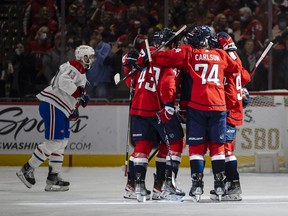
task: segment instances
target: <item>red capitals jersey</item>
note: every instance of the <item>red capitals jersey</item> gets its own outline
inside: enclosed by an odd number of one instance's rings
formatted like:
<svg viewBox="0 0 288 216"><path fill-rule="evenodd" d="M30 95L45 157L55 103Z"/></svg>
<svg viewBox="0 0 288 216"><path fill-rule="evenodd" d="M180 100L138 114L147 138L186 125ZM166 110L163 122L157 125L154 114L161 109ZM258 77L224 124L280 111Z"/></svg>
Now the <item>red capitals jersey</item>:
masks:
<svg viewBox="0 0 288 216"><path fill-rule="evenodd" d="M131 105L130 114L133 115L137 115L147 117L151 117L155 116L157 112L161 109L161 103L170 102L174 102L176 94L176 85L173 83L176 82L175 77L175 73L172 68L164 68L158 65L156 59L151 62L152 67L149 66L144 68L142 71L138 71L132 76L126 79L126 85L130 87L130 82L132 79L133 85L134 93ZM145 56L145 52L142 50L139 58L138 62L140 65ZM124 67L124 72L126 75L133 69L129 66L125 66ZM125 61L126 56L124 56L122 61L123 65L125 65ZM156 48L150 48L151 52ZM163 82L160 80L164 80Z"/></svg>
<svg viewBox="0 0 288 216"><path fill-rule="evenodd" d="M229 114L227 116L227 123L235 126L239 126L243 124L243 115L242 94L242 86L245 86L251 79L250 75L247 70L242 67L242 64L240 59L236 52L232 52L227 52L229 55L242 69L238 71L239 72L233 74L229 73L225 73L224 84L226 103L227 109L229 110Z"/></svg>
<svg viewBox="0 0 288 216"><path fill-rule="evenodd" d="M188 73L192 81L192 84L189 90L190 94L190 98L188 102L188 106L195 109L205 111L225 111L226 109L224 87L223 81L224 79L224 70L230 73L234 73L239 70L239 65L232 60L225 51L216 49L215 50L199 49L192 48L190 45L183 45L176 49L164 52L159 52L154 55L154 58L157 59L157 63L163 66L182 68L183 71Z"/></svg>

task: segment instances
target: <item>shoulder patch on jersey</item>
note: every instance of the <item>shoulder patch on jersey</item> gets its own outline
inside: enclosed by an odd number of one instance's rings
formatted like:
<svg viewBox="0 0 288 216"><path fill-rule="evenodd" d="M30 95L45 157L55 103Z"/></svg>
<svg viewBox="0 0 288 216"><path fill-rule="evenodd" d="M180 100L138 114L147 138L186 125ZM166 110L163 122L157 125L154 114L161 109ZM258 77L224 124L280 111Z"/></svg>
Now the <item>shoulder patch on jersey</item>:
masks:
<svg viewBox="0 0 288 216"><path fill-rule="evenodd" d="M75 60L71 60L70 62L69 60L70 65L77 69L81 74L85 74L86 70L85 72L85 69L81 63Z"/></svg>

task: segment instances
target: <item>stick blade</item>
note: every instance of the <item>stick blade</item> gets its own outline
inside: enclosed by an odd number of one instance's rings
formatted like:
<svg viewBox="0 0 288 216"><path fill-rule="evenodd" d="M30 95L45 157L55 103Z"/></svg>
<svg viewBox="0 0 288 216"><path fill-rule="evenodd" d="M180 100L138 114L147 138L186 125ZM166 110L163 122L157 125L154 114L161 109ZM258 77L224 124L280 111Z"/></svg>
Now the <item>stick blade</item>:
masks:
<svg viewBox="0 0 288 216"><path fill-rule="evenodd" d="M120 73L116 73L114 76L114 81L116 85L120 82Z"/></svg>

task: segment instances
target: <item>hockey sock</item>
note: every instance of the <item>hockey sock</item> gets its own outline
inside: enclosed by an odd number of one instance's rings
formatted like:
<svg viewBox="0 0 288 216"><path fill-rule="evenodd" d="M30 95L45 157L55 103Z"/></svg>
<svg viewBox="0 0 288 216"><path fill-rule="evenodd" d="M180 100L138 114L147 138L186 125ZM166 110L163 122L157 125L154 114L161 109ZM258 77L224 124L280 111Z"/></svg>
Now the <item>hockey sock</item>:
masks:
<svg viewBox="0 0 288 216"><path fill-rule="evenodd" d="M156 160L156 175L158 180L164 180L165 178L165 172L166 166L166 162L157 162Z"/></svg>
<svg viewBox="0 0 288 216"><path fill-rule="evenodd" d="M204 160L190 160L190 165L191 173L203 173L204 169Z"/></svg>
<svg viewBox="0 0 288 216"><path fill-rule="evenodd" d="M233 161L226 162L225 165L225 173L228 181L231 182L234 180L239 180L239 174L237 170L237 160L233 160Z"/></svg>

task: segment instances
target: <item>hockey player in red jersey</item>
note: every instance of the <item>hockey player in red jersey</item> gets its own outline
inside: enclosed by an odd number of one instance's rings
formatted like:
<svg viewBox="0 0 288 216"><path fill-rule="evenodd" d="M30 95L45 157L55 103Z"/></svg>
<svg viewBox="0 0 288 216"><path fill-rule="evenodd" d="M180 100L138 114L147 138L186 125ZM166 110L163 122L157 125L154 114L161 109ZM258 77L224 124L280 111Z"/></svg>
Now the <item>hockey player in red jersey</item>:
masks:
<svg viewBox="0 0 288 216"><path fill-rule="evenodd" d="M76 48L75 53L76 60L68 61L60 66L59 70L53 78L51 84L39 93L37 97L40 101L39 108L39 112L43 120L45 128L45 139L41 144L37 145L31 157L16 174L21 181L30 189L35 183L34 170L41 165L44 161L49 160L49 172L47 177L45 191L68 191L70 183L62 179L59 174L61 172L64 156L64 150L68 143L68 139L70 136L70 120L75 120L79 117L78 106L86 107L90 97L86 94L85 87L87 81L86 76L86 69L89 69L95 60L95 52L93 48L85 45L82 45Z"/></svg>
<svg viewBox="0 0 288 216"><path fill-rule="evenodd" d="M190 83L188 91L189 96L186 105L187 112L186 135L186 141L189 146L189 150L192 185L189 195L199 201L200 197L203 193L203 184L204 156L209 147L212 164L212 168L214 176L214 188L220 200L225 191L225 163L224 144L226 140L225 136L226 128L226 112L225 95L223 82L224 78L224 71L229 71L233 73L239 69L239 65L232 61L225 51L221 50L209 50L207 42L207 34L205 26L198 26L187 32L186 39L188 43L181 46L177 49L169 51L156 53L154 57L160 66L173 67L182 68L184 72L188 73ZM182 103L182 109L186 107Z"/></svg>
<svg viewBox="0 0 288 216"><path fill-rule="evenodd" d="M142 71L138 71L134 74L133 83L134 93L130 111L132 118L132 138L136 143L134 150L129 161L129 176L134 177L135 183L130 182L130 186L134 186L138 201L142 201L147 194L147 190L145 186L145 180L148 162L148 157L152 149L152 143L156 135L163 141L159 145L159 151L156 158L156 172L153 193L153 199L158 199L162 198L172 200L177 200L182 199L185 194L180 190L174 187L172 183L172 172L176 177L178 172L181 156L184 136L182 128L175 114L174 107L176 92L176 87L177 77L175 71L171 68L158 67L157 62L152 62L153 67L145 67ZM154 47L150 47L151 51L155 50L155 46L165 42L172 32L167 29L154 34L153 43ZM127 75L131 70L135 63L127 63L136 57L133 53L128 53L127 58L123 58L124 71ZM169 134L170 151L172 156L172 162L167 158L168 151L165 142L165 136ZM141 63L145 58L146 52L142 49L138 62ZM169 43L164 49L170 49L173 43ZM126 78L126 83L130 86L130 80ZM166 125L166 135L162 124ZM170 80L171 76L174 79ZM162 192L161 188L164 188Z"/></svg>
<svg viewBox="0 0 288 216"><path fill-rule="evenodd" d="M209 44L211 48L219 48L225 50L233 60L239 64L243 69L234 74L229 73L225 73L224 85L226 96L226 103L228 112L226 121L227 121L226 137L225 150L225 161L226 189L224 197L223 195L223 200L242 200L240 194L242 193L240 185L240 181L239 174L237 168L237 159L234 154L235 142L236 130L236 126L239 126L243 124L243 104L246 105L249 100L249 95L247 91L242 87L249 83L251 79L249 72L242 67L242 64L240 59L236 52L237 47L235 45L231 37L225 32L221 32L216 35L209 38ZM214 189L210 193L210 198L213 200L217 200ZM236 100L230 98L236 98Z"/></svg>

